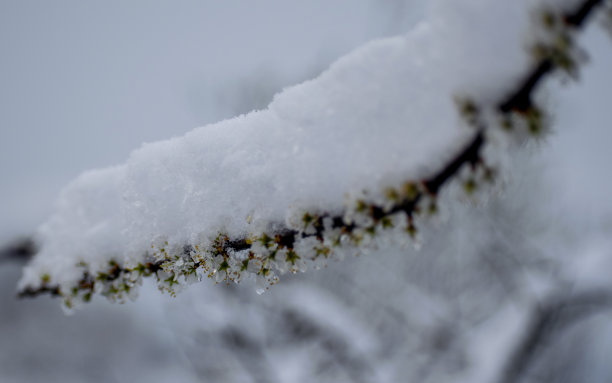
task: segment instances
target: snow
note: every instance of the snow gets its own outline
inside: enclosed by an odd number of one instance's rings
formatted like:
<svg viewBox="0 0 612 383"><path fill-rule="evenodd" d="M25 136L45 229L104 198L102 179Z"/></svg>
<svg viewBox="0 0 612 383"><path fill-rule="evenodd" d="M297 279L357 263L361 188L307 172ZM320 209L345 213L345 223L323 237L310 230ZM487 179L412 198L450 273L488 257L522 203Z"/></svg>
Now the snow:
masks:
<svg viewBox="0 0 612 383"><path fill-rule="evenodd" d="M339 60L317 78L287 89L278 94L268 108L193 130L183 136L144 145L132 153L124 165L86 173L66 187L59 197L55 214L39 229L38 236L43 248L25 271L19 286L40 286L42 274L68 289L82 274L82 262L94 273L104 270L112 259L135 266L156 244L167 242L166 248L181 248L186 244L209 244L221 232L234 239L258 233L267 226L282 224L296 212L339 212L348 195L367 190L376 196L387 186L431 176L472 137L473 131L456 112L455 97L469 97L482 107L491 109L508 93L529 67L528 38L535 1L511 1L473 0L461 2L438 0L430 5L425 20L405 35L370 42Z"/></svg>

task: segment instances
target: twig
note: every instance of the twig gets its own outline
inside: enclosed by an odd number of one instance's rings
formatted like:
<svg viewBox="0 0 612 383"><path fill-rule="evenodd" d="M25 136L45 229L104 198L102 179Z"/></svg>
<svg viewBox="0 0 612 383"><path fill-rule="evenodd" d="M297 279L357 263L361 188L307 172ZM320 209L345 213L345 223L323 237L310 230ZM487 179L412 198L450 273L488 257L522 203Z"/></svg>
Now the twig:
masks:
<svg viewBox="0 0 612 383"><path fill-rule="evenodd" d="M424 190L418 189L411 198L404 198L389 208L385 208L373 204L368 206L371 217L377 222L386 217L402 212L411 217L415 213L418 202L423 198L424 193L435 196L444 185L455 176L461 167L467 164L476 165L480 160L480 151L486 142L485 127L480 126L464 147L455 155L451 161L431 177L421 181ZM549 57L544 57L527 73L524 79L512 93L498 104L498 109L503 115L515 112L523 113L530 110L533 106L532 95L537 87L545 77L557 69L557 64ZM285 227L277 230L274 234L274 240L279 248L293 249L296 240L300 238L315 237L322 241L325 228L324 220L331 220L333 228L340 229L349 234L357 228L353 223L345 222L342 214L333 214L325 213L317 216L313 223L314 233L306 233ZM586 0L575 11L567 14L563 19L568 26L577 29L582 27L594 8L604 0ZM231 238L223 242L223 253L243 251L251 248L251 242L246 238ZM37 288L26 288L19 293L19 297L31 297L46 293L53 295L61 295L60 287L44 284ZM112 272L104 276L104 280L113 281L124 274L134 271L115 264ZM161 268L165 261L160 261L147 263L144 270L147 275L151 275ZM93 291L94 280L90 274L85 272L83 277L79 282L79 286L85 286Z"/></svg>

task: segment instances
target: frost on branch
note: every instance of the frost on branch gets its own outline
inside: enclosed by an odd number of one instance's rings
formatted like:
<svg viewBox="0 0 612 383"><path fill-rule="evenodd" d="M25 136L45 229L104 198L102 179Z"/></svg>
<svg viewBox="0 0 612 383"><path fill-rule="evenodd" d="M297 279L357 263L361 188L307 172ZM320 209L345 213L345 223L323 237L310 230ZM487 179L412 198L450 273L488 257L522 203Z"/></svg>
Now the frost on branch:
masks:
<svg viewBox="0 0 612 383"><path fill-rule="evenodd" d="M267 109L194 130L181 137L146 145L133 153L124 165L83 174L62 192L55 215L38 230L42 249L26 269L19 288L24 296L47 292L62 296L67 307L90 299L94 292L121 301L133 297L143 277L156 278L160 289L174 295L179 287L206 276L225 283L254 279L260 293L278 281L280 275L323 266L327 260L385 245L390 241L412 241L418 238L418 221L438 211L438 191L451 180L471 196L504 171L504 157L512 143L545 133L546 115L533 99L536 87L545 76L557 68L575 77L581 54L574 44L574 33L598 1L563 1L546 6L547 2L474 0L459 3L441 0L433 2L427 19L407 35L372 42L339 60L318 78L281 92Z"/></svg>

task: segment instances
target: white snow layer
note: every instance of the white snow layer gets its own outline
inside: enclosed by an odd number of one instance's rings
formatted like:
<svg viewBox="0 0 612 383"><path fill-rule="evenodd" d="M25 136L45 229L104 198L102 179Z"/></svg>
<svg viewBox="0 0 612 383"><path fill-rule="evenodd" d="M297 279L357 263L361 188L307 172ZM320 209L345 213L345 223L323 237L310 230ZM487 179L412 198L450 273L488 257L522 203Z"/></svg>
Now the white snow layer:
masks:
<svg viewBox="0 0 612 383"><path fill-rule="evenodd" d="M408 179L421 179L438 170L471 136L471 130L460 123L453 96L470 96L482 106L493 105L508 93L530 66L527 50L534 6L543 2L531 0L437 0L431 2L426 18L406 35L371 42L340 59L317 78L282 91L266 109L196 129L180 137L145 145L133 152L124 165L87 172L68 185L60 195L55 214L39 230L41 251L26 269L20 285L40 286L41 275L48 274L55 283L70 285L82 275L76 264L85 261L94 272L107 265L111 258L131 264L138 262L156 239L162 236L172 245L196 242L198 238L215 236L221 230L233 238L247 234L264 222L284 222L290 212L301 209L317 212L341 210L347 193L365 190L375 192ZM576 1L557 1L566 5Z"/></svg>

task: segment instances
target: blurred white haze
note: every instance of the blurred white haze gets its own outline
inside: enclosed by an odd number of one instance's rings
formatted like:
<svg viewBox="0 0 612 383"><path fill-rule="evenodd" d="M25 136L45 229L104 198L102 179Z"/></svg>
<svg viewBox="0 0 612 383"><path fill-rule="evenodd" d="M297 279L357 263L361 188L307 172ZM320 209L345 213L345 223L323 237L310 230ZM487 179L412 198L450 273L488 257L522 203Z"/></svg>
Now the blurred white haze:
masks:
<svg viewBox="0 0 612 383"><path fill-rule="evenodd" d="M205 279L172 298L145 282L136 301L119 306L98 298L71 316L64 316L57 301L44 296L33 300L16 300L15 289L24 261L3 255L0 259L0 382L505 382L503 374L529 330L539 303L545 304L550 290L566 298L578 291L612 291L612 184L610 177L612 130L612 40L596 22L579 38L589 58L576 82L548 81L540 95L553 113L552 134L521 151L505 191L482 205L463 203L444 212L439 231L424 239L423 249L402 254L381 252L330 263L326 269L282 277L282 282L260 297L250 285L217 285ZM181 135L194 128L264 107L284 88L315 77L337 59L372 39L406 33L423 17L426 0L272 0L174 1L148 0L88 2L0 0L0 248L31 235L50 214L60 189L85 170L123 163L131 151L145 143ZM612 318L610 309L599 307L576 320L558 319L514 381L609 382L612 378Z"/></svg>

